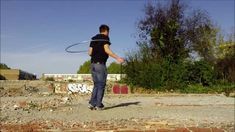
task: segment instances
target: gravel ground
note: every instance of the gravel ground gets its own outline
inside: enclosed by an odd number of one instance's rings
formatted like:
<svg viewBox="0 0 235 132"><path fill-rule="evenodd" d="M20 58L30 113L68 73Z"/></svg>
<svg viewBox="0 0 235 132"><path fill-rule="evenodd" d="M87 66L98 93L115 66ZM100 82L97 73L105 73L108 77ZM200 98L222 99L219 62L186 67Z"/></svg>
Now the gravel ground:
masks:
<svg viewBox="0 0 235 132"><path fill-rule="evenodd" d="M27 128L42 128L48 130L56 130L60 131L67 130L72 130L74 129L83 131L86 130L130 130L155 130L161 128L185 128L189 127L210 128L218 128L221 130L234 131L234 98L221 95L212 95L204 94L200 95L186 94L167 94L145 95L141 94L117 95L105 95L104 100L105 109L101 111L91 110L87 109L87 105L90 95L59 95L51 94L47 95L37 94L33 94L29 96L1 97L1 127L3 131L12 130L7 127L18 129L17 125L25 126ZM32 124L37 124L37 127L32 127ZM31 123L31 127L26 125Z"/></svg>

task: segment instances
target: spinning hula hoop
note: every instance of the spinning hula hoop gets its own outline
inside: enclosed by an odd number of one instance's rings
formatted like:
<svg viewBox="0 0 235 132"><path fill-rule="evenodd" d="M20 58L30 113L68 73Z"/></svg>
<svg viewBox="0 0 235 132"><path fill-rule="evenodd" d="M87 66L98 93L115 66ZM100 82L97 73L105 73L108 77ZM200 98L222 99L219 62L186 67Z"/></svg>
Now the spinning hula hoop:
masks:
<svg viewBox="0 0 235 132"><path fill-rule="evenodd" d="M79 51L73 50L71 50L69 49L77 45L82 45L90 43L88 42L93 42L102 41L111 42L109 40L103 39L96 39L94 40L84 41L70 45L69 46L65 48L65 51L69 53L81 53L89 51L87 50L77 50Z"/></svg>

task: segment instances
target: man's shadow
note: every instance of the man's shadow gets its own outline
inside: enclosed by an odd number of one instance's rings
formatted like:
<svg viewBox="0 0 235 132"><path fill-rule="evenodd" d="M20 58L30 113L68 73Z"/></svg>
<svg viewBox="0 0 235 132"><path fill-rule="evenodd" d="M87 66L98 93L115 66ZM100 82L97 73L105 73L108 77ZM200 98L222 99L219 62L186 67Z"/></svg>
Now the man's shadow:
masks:
<svg viewBox="0 0 235 132"><path fill-rule="evenodd" d="M112 108L122 107L126 107L130 105L139 105L140 102L128 102L126 103L122 103L112 106L103 108L105 109L103 110L114 109Z"/></svg>

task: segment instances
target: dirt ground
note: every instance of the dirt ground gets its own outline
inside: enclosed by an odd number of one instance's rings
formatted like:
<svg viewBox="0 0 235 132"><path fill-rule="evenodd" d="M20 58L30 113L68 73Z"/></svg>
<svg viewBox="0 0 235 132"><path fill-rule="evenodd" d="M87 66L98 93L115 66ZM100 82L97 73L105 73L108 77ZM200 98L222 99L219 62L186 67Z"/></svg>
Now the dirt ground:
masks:
<svg viewBox="0 0 235 132"><path fill-rule="evenodd" d="M17 94L17 90L9 91L5 91L1 88L1 113L0 117L1 123L0 127L2 132L9 131L106 131L115 132L120 131L124 132L126 131L130 132L134 131L143 132L147 131L152 132L170 131L185 132L195 131L214 132L221 132L223 131L234 132L234 97L227 97L221 94L141 94L134 94L120 95L106 94L103 101L106 108L102 111L90 110L87 108L90 95L66 94L56 94L32 89L25 93Z"/></svg>

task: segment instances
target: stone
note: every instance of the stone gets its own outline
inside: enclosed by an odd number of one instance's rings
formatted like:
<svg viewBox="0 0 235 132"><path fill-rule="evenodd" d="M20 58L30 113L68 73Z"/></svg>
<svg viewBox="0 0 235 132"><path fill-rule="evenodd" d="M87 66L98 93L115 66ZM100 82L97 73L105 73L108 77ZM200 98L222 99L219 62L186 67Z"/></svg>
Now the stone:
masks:
<svg viewBox="0 0 235 132"><path fill-rule="evenodd" d="M18 104L17 106L16 103L13 107L15 111L16 110L20 108Z"/></svg>

